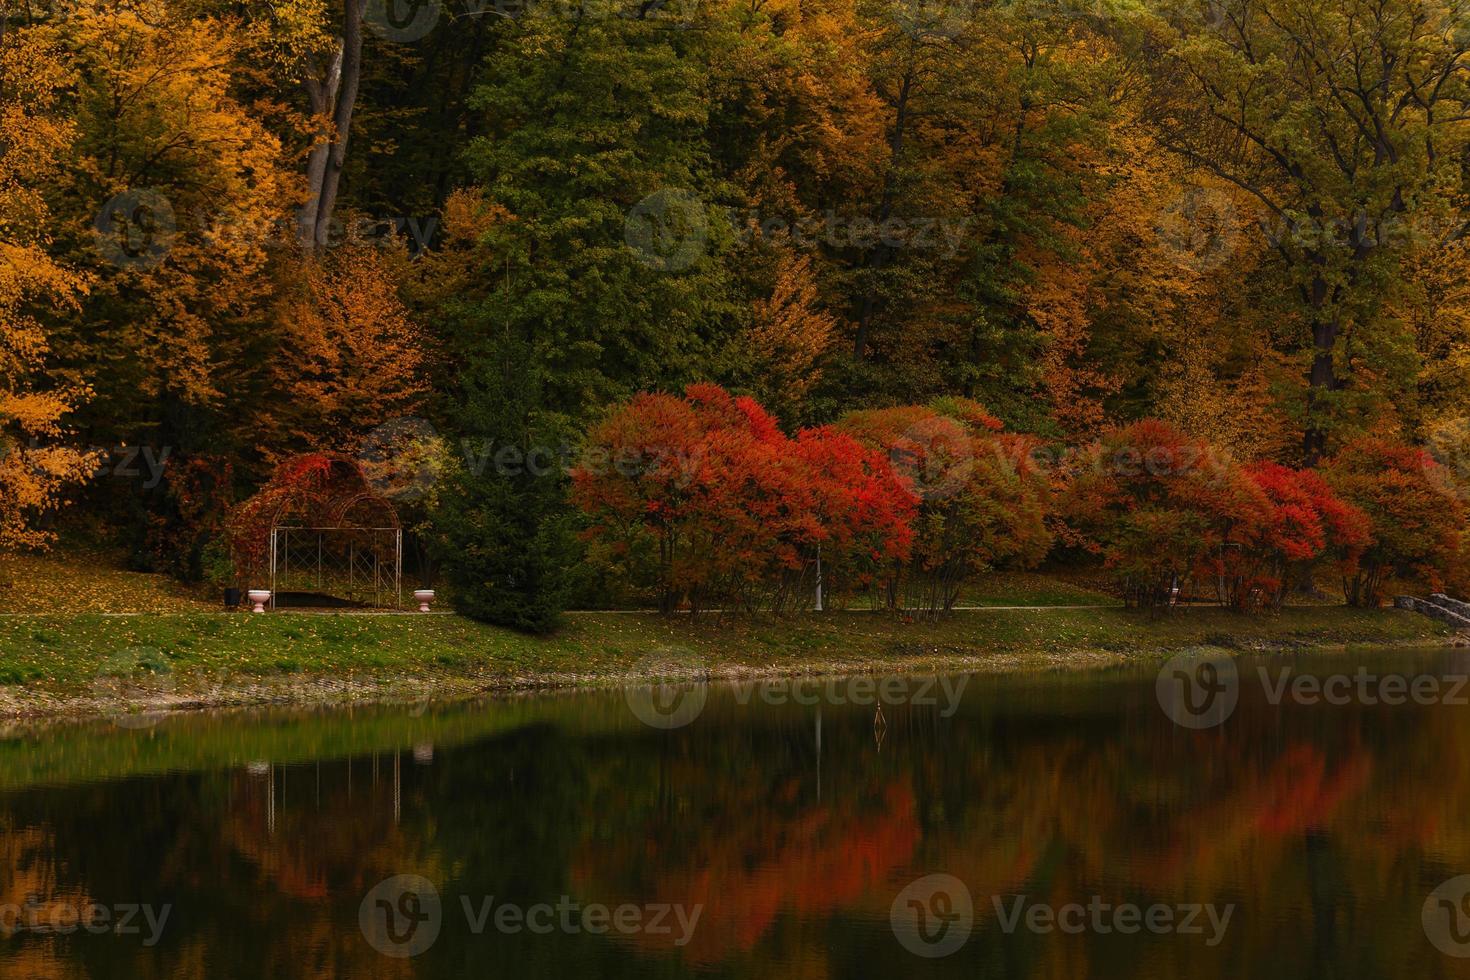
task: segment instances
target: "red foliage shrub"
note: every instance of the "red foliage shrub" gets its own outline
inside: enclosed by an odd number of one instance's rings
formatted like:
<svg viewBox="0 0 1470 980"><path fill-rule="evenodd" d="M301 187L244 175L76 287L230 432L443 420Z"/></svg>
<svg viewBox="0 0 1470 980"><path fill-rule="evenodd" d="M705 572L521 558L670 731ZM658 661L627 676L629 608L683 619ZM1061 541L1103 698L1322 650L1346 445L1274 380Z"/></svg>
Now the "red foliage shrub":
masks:
<svg viewBox="0 0 1470 980"><path fill-rule="evenodd" d="M881 575L893 562L907 559L913 542L912 522L917 503L902 489L887 458L848 435L828 427L799 431L794 447L805 477L801 484L809 499L801 509L810 523L801 544L822 547L826 584L868 585ZM850 580L842 584L842 575Z"/></svg>
<svg viewBox="0 0 1470 980"><path fill-rule="evenodd" d="M1344 564L1344 589L1351 605L1375 607L1381 602L1383 586L1393 577L1420 579L1437 590L1447 578L1458 576L1462 562L1465 508L1443 467L1424 450L1376 437L1364 437L1344 445L1322 468L1322 479L1341 499L1366 517L1367 527L1360 560Z"/></svg>
<svg viewBox="0 0 1470 980"><path fill-rule="evenodd" d="M716 385L690 385L684 397L641 393L590 430L582 462L573 472L573 501L592 519L589 535L613 561L659 587L661 607L669 611L685 600L696 609L712 595L748 608L765 599L778 608L795 601L813 570L818 546L830 575L860 579L882 564L908 552L910 502L884 458L830 429L802 433L795 441L782 434L772 417L750 398L734 398Z"/></svg>
<svg viewBox="0 0 1470 980"><path fill-rule="evenodd" d="M1258 584L1249 547L1272 517L1268 496L1235 465L1212 450L1206 443L1188 437L1159 420L1146 420L1113 430L1070 463L1062 511L1073 542L1102 556L1106 566L1118 574L1131 601L1146 605L1166 601L1172 590L1195 575L1212 577L1223 598L1242 607Z"/></svg>
<svg viewBox="0 0 1470 980"><path fill-rule="evenodd" d="M1037 440L1009 433L977 403L958 399L849 413L837 426L806 430L791 440L759 405L706 383L689 387L684 397L643 393L615 411L589 434L587 456L574 474L574 500L593 519L589 536L618 561L650 569L666 609L714 596L750 608L764 599L780 609L804 596L819 551L831 586L886 585L890 606L906 587L929 610L952 608L967 577L997 567L1034 567L1050 550L1054 509L1065 541L1098 554L1136 604L1158 604L1189 581L1205 584L1236 610L1279 605L1291 580L1323 559L1336 562L1353 604L1377 604L1386 577L1413 573L1437 583L1460 570L1464 508L1438 464L1420 450L1372 438L1348 445L1318 474L1263 461L1241 466L1157 419L1116 428L1066 463L1059 492L1037 459Z"/></svg>
<svg viewBox="0 0 1470 980"><path fill-rule="evenodd" d="M1271 462L1258 462L1245 467L1245 473L1264 494L1271 507L1269 513L1245 547L1252 587L1261 590L1264 600L1278 607L1291 580L1324 557L1332 557L1344 572L1354 569L1368 538L1368 518L1360 509L1340 499L1315 471L1294 469Z"/></svg>
<svg viewBox="0 0 1470 980"><path fill-rule="evenodd" d="M922 590L921 605L931 610L952 609L965 578L999 567L1035 567L1050 548L1053 539L1047 523L1051 495L1049 481L1034 460L1035 441L1023 436L997 434L1001 424L974 402L957 398L936 402L936 407L911 406L852 412L839 423L842 429L887 454L917 507L912 560L907 566L909 586ZM897 603L897 590L890 592L890 603Z"/></svg>

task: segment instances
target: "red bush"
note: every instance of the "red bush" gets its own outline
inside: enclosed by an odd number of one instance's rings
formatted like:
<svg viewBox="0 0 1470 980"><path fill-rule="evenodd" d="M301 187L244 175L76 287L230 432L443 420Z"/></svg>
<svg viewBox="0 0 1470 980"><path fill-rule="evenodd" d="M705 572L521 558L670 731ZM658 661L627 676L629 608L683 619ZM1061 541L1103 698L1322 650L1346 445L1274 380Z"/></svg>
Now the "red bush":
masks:
<svg viewBox="0 0 1470 980"><path fill-rule="evenodd" d="M1260 525L1253 539L1245 544L1252 563L1251 579L1273 606L1279 606L1291 580L1325 557L1334 558L1344 573L1354 569L1368 539L1368 518L1360 509L1340 499L1316 471L1293 469L1273 462L1258 462L1245 467L1245 473L1265 495L1271 506L1267 521Z"/></svg>
<svg viewBox="0 0 1470 980"><path fill-rule="evenodd" d="M1418 451L1371 440L1346 447L1320 474L1262 461L1238 467L1199 440L1192 440L1161 422L1149 420L1110 432L1072 471L1064 509L1075 540L1102 555L1140 601L1159 601L1173 584L1192 577L1213 583L1221 599L1237 609L1279 604L1292 579L1320 560L1333 559L1344 575L1349 601L1376 603L1379 583L1389 566L1443 567L1454 552L1457 502L1437 493L1432 461Z"/></svg>
<svg viewBox="0 0 1470 980"><path fill-rule="evenodd" d="M833 577L857 580L908 551L911 502L884 459L846 436L825 429L803 433L794 441L783 434L772 417L750 398L734 398L716 385L690 385L684 398L663 394L639 394L591 430L582 462L573 473L573 500L593 520L588 535L617 563L656 585L665 611L687 601L696 610L710 596L749 607L765 600L781 608L805 594L820 546L824 567Z"/></svg>
<svg viewBox="0 0 1470 980"><path fill-rule="evenodd" d="M846 572L859 584L869 583L891 563L908 558L913 538L912 521L916 508L915 500L901 487L886 456L827 426L799 431L794 448L802 467L807 501L803 509L811 524L801 544L822 546L825 563L839 573Z"/></svg>
<svg viewBox="0 0 1470 980"><path fill-rule="evenodd" d="M962 400L853 412L836 426L805 430L789 439L758 404L705 383L689 387L684 397L643 393L616 410L589 434L587 456L574 474L574 500L592 519L590 535L609 556L649 574L667 610L686 600L694 609L711 596L747 608L764 601L779 609L803 600L819 552L829 588L886 584L891 605L905 584L929 610L952 608L966 578L995 567L1034 567L1053 543L1049 519L1055 505L1066 541L1100 555L1135 603L1156 604L1191 580L1211 587L1237 610L1280 604L1290 582L1320 560L1336 561L1352 604L1376 605L1387 577L1413 574L1436 584L1461 571L1463 506L1445 472L1424 452L1377 438L1347 445L1319 474L1262 461L1241 466L1159 420L1146 420L1112 430L1063 468L1059 507L1050 476L1036 463L1037 441L1009 433L977 403Z"/></svg>
<svg viewBox="0 0 1470 980"><path fill-rule="evenodd" d="M1376 437L1364 437L1343 446L1322 468L1322 479L1340 498L1366 516L1367 527L1360 560L1344 565L1344 589L1350 604L1371 607L1379 605L1383 586L1393 577L1420 579L1435 589L1460 571L1465 508L1444 468L1424 450Z"/></svg>
<svg viewBox="0 0 1470 980"><path fill-rule="evenodd" d="M1243 606L1258 585L1251 569L1254 560L1247 549L1270 519L1270 503L1263 492L1240 469L1203 442L1189 438L1161 421L1146 420L1113 430L1077 458L1069 468L1063 513L1072 541L1102 556L1106 566L1118 574L1130 599L1146 605L1166 601L1172 590L1194 576L1211 578L1225 600Z"/></svg>
<svg viewBox="0 0 1470 980"><path fill-rule="evenodd" d="M964 581L972 575L1001 567L1033 567L1042 560L1053 542L1047 521L1050 504L1050 482L1033 460L1034 441L1028 437L997 434L1001 424L971 400L945 399L931 407L911 406L853 412L843 418L840 428L887 454L917 508L912 558L907 568L909 585L922 590L921 605L931 610L952 609Z"/></svg>

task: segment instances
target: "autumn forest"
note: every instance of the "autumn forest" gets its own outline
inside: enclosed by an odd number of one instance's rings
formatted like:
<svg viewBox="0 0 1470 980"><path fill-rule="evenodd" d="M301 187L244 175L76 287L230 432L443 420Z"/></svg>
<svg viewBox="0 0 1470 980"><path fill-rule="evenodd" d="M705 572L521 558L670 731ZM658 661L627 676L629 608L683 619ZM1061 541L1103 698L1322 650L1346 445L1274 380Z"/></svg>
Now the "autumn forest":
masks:
<svg viewBox="0 0 1470 980"><path fill-rule="evenodd" d="M572 604L789 611L807 600L821 556L830 600L942 613L976 574L1046 565L1094 569L1140 605L1183 587L1242 611L1276 607L1299 590L1339 589L1351 605L1379 605L1395 581L1444 589L1470 582L1470 539L1463 540L1470 457L1470 3L1462 0L43 0L4 0L0 57L0 549L39 549L78 533L120 544L136 569L252 587L256 519L268 503L352 460L394 502L413 543L408 565L473 617L543 632Z"/></svg>

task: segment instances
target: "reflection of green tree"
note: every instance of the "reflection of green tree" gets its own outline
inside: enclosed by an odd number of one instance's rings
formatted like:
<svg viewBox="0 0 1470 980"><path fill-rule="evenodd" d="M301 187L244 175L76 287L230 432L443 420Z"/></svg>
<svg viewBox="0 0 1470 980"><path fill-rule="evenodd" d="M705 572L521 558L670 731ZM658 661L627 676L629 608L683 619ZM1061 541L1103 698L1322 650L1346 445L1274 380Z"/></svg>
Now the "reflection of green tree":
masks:
<svg viewBox="0 0 1470 980"><path fill-rule="evenodd" d="M142 737L124 737L110 723L46 727L34 734L0 739L0 791L17 791L31 786L236 767L262 758L286 764L404 750L424 740L453 745L550 717L567 716L579 703L574 699L549 699L544 702L510 701L489 712L459 703L408 710L401 706L368 706L345 713L248 709L167 716Z"/></svg>

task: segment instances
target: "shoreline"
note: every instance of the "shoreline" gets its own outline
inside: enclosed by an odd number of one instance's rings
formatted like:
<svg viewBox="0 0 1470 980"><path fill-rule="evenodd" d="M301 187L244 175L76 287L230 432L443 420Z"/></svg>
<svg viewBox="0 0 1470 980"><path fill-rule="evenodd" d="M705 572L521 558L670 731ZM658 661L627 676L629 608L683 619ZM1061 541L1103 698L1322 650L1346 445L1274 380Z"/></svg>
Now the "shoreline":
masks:
<svg viewBox="0 0 1470 980"><path fill-rule="evenodd" d="M126 727L129 717L244 707L330 708L615 688L653 681L711 683L878 675L1015 674L1082 671L1151 663L1188 649L1212 648L1233 654L1451 648L1467 641L1423 616L1397 611L1303 607L1260 618L1197 610L1154 619L1116 609L1057 609L963 614L935 622L901 624L889 618L830 616L712 625L624 615L584 616L549 640L523 637L454 617L402 618L400 627L375 626L378 637L338 650L328 624L342 631L341 617L315 617L326 636L314 635L303 617L237 618L230 624L243 632L242 649L220 639L218 626L174 636L175 648L148 640L164 639L163 621L152 621L156 633L127 629L134 642L119 667L116 654L65 682L42 680L0 685L0 722L17 723L111 719ZM156 662L139 671L130 651L144 650ZM86 617L113 629L127 620ZM10 658L0 631L0 668ZM213 633L218 650L198 641ZM462 650L464 639L484 649Z"/></svg>
<svg viewBox="0 0 1470 980"><path fill-rule="evenodd" d="M0 722L90 720L117 716L121 706L141 714L167 714L253 707L296 707L308 709L441 701L446 703L488 696L529 695L616 689L650 683L691 684L806 679L840 679L862 676L926 676L956 674L1009 675L1102 669L1163 658L1176 651L1160 650L1131 656L1103 651L1071 651L1056 655L977 655L901 661L856 661L852 663L792 664L763 670L746 668L685 669L667 665L651 671L616 674L549 673L536 677L483 673L390 678L376 677L289 676L277 679L256 679L201 689L185 689L121 701L105 695L42 691L16 695L14 687L0 687ZM1408 649L1422 644L1393 644Z"/></svg>

